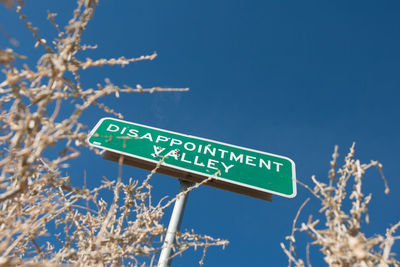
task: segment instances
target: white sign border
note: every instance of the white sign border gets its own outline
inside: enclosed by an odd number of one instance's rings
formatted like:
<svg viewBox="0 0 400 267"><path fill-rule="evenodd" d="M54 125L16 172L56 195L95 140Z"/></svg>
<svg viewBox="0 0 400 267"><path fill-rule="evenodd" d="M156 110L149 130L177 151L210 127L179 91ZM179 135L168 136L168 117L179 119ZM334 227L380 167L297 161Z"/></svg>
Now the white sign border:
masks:
<svg viewBox="0 0 400 267"><path fill-rule="evenodd" d="M208 141L232 147L244 150L250 151L280 158L288 160L292 164L293 193L289 195L258 187L230 180L225 178L212 175L206 174L186 168L180 167L163 162L161 166L166 166L171 168L196 174L201 176L210 177L214 179L223 181L231 184L235 184L243 187L252 189L258 191L272 194L277 195L288 198L293 198L297 195L296 178L295 165L294 161L287 157L274 154L252 149L242 147L221 142L209 139L184 134L149 126L131 122L126 121L110 117L104 117L99 121L89 134L86 140L88 144L94 147L101 149L110 151L115 153L124 155L157 164L159 161L146 158L140 156L134 155L105 147L91 143L89 140L93 135L104 120L113 120L129 124L152 129L154 130L161 131L189 138L199 139L204 141Z"/></svg>

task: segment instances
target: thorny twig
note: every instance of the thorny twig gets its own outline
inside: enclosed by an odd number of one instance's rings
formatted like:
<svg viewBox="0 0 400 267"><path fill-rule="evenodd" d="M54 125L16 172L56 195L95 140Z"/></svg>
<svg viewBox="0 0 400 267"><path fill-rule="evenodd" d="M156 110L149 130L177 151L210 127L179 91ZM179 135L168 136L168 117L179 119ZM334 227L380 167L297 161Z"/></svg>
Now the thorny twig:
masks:
<svg viewBox="0 0 400 267"><path fill-rule="evenodd" d="M119 87L106 78L104 86L99 84L96 88L84 88L80 81L80 73L88 68L119 65L124 66L138 61L153 60L157 53L133 58L120 57L116 59L89 59L81 60L83 51L97 47L81 44L82 35L93 16L98 0L78 0L71 19L63 30L55 21L56 14L48 11L48 18L57 30L58 38L48 42L23 12L23 1L19 0L16 10L36 41L35 47L45 50L35 66L15 67L15 61L26 59L9 48L0 51L0 63L5 78L0 84L0 260L1 266L39 263L50 266L57 266L61 264L72 264L77 266L136 265L153 262L161 248L160 242L166 230L161 222L165 210L176 198L164 205L162 198L155 206L152 202L150 179L162 162L162 160L143 182L130 178L128 182L123 182L121 160L116 181L104 179L102 184L92 189L85 187L81 188L72 186L68 172L70 159L79 158L81 147L86 146L87 128L80 121L80 116L94 106L118 117L123 116L100 101L105 96L114 95L118 98L123 93L150 93L189 90L185 88L166 88L156 87L144 88L140 85ZM225 246L228 242L187 231L181 233L174 251L181 253L190 247L206 249L211 246ZM102 198L102 191L113 191L113 200L109 206ZM48 234L54 235L60 244L54 244L46 241ZM11 7L15 3L11 0L0 1Z"/></svg>
<svg viewBox="0 0 400 267"><path fill-rule="evenodd" d="M378 161L372 161L367 164L361 164L359 160L354 159L354 143L349 152L345 158L345 162L342 167L336 170L338 155L338 149L336 146L332 156L331 167L329 174L329 184L325 184L312 177L315 186L312 190L309 186L305 186L321 203L322 207L320 212L324 212L325 226L320 229L316 228L320 220L314 218L310 215L308 221L302 223L300 228L295 228L295 224L304 205L301 206L294 221L291 235L286 238L290 240L290 249L286 249L283 243L281 245L285 253L289 259L289 267L292 262L297 266L304 266L304 261L298 258L296 254L294 245L295 241L294 236L296 232L306 232L314 241L310 244L319 246L321 251L324 255L325 262L330 266L377 266L381 267L392 266L400 266L400 263L391 252L392 245L400 236L394 236L395 232L400 226L400 222L388 229L385 237L378 235L369 238L362 232L361 223L363 218L367 224L369 222L368 209L368 205L371 199L371 195L364 195L362 191L362 179L366 171L372 167L376 167L382 175L385 185L385 193L389 192L386 179L383 175L382 166ZM343 206L343 201L350 201L352 206L349 212L344 211ZM307 260L309 266L309 251L307 248ZM346 193L349 187L353 189L350 194Z"/></svg>

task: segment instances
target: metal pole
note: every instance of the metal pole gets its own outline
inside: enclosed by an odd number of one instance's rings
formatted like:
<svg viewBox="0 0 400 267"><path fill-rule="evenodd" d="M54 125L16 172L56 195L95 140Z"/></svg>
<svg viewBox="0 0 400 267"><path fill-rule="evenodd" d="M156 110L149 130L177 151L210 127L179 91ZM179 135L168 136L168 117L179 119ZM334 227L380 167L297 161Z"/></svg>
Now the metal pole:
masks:
<svg viewBox="0 0 400 267"><path fill-rule="evenodd" d="M173 211L170 220L166 235L163 246L158 263L158 267L169 267L171 263L172 259L170 258L172 253L172 248L175 241L175 236L177 231L179 231L183 216L188 196L189 192L184 194L177 198L175 202ZM186 191L193 183L181 180L180 181L180 188L179 193Z"/></svg>

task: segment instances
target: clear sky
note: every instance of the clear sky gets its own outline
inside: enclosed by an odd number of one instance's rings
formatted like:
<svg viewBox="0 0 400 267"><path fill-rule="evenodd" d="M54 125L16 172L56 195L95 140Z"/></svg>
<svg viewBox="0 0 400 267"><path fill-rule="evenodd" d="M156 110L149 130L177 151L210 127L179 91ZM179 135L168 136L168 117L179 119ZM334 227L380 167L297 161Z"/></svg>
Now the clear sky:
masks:
<svg viewBox="0 0 400 267"><path fill-rule="evenodd" d="M84 36L84 42L98 45L99 49L86 53L93 58L134 57L157 52L159 56L153 62L141 62L125 67L91 69L82 75L84 86L92 87L108 78L117 85L180 87L190 87L190 92L146 95L124 95L120 98L110 97L104 100L108 105L125 116L125 120L286 156L295 160L298 180L311 185L311 174L326 180L334 145L340 145L341 162L352 142L356 141L356 156L365 163L372 159L381 162L391 190L389 196L384 194L384 185L377 170L371 170L364 181L364 192L374 194L370 208L371 224L364 229L370 236L374 233L384 234L386 227L400 220L400 209L395 208L400 202L400 178L398 173L400 144L400 101L400 2L394 0L384 1L337 1L315 0L305 1L183 0L112 1L102 0ZM208 187L202 187L190 194L182 228L230 240L230 245L226 249L210 248L204 266L286 266L287 260L279 245L290 232L292 222L300 205L310 194L303 188L298 186L298 195L293 200L275 196L272 203ZM61 25L65 25L72 13L74 1L27 0L24 10L44 38L54 37L56 32L45 19L48 9L59 14L56 20ZM98 184L102 176L115 177L117 168L116 163L108 162L86 149L81 159L73 163L75 185L82 184L85 169L91 186ZM1 23L21 44L15 51L28 56L31 62L35 62L40 51L33 49L34 40L14 13L0 6ZM173 196L179 189L178 179L156 174L152 182L156 199L166 195ZM173 266L193 266L201 259L201 251L187 253L173 260ZM105 114L94 110L84 115L83 122L92 128ZM124 167L124 177L144 178L147 172L130 167ZM310 212L318 213L319 205L315 200L304 210L301 219L305 219ZM304 255L305 243L311 241L304 235L298 235L299 254ZM311 251L311 262L318 266L322 257L317 248ZM3 48L8 41L0 35L0 44ZM394 250L400 254L399 242ZM165 224L170 219L167 213Z"/></svg>

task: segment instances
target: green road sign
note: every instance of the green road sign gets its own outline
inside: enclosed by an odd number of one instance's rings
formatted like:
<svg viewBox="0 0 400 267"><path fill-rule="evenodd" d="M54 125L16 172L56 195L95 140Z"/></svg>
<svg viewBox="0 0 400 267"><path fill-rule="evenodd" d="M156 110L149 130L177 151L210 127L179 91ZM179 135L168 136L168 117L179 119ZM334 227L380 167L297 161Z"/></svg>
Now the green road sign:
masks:
<svg viewBox="0 0 400 267"><path fill-rule="evenodd" d="M93 146L107 151L105 158L117 161L120 155L124 155L124 163L150 170L155 167L158 162L163 159L163 163L158 172L195 182L199 182L211 176L213 180L206 184L216 187L264 199L271 200L271 194L292 198L296 195L295 163L289 158L255 150L206 139L164 130L111 118L102 118L88 136L88 143Z"/></svg>

